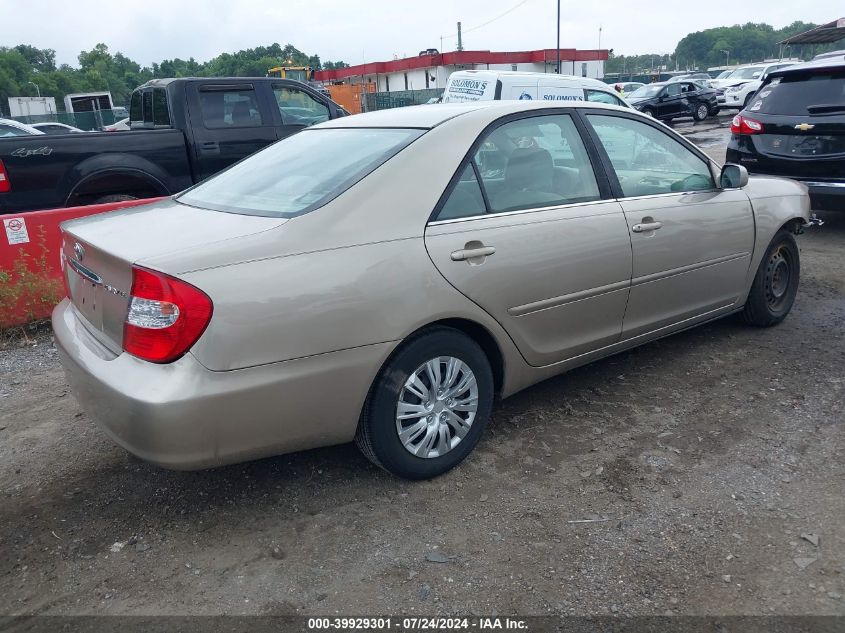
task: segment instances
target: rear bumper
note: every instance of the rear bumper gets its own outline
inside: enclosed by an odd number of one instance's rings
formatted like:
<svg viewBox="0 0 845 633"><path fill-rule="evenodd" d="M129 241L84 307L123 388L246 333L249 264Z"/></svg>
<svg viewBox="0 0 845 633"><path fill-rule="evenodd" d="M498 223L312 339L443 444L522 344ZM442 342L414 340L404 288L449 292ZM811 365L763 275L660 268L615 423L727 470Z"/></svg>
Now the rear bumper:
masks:
<svg viewBox="0 0 845 633"><path fill-rule="evenodd" d="M810 197L812 210L845 211L845 178L833 180L824 180L817 178L789 174L790 168L788 160L780 161L761 155L755 151L751 150L744 144L739 143L734 136L729 143L726 153L726 162L744 165L750 174L786 178L802 183L807 187ZM783 173L771 173L777 171Z"/></svg>
<svg viewBox="0 0 845 633"><path fill-rule="evenodd" d="M372 380L394 344L385 343L239 370L214 373L200 364L190 353L168 366L149 363L124 353L116 356L94 339L77 317L74 308L67 299L54 308L52 319L57 346L71 389L83 408L116 443L143 459L171 469L198 469L350 441L354 436L363 402Z"/></svg>

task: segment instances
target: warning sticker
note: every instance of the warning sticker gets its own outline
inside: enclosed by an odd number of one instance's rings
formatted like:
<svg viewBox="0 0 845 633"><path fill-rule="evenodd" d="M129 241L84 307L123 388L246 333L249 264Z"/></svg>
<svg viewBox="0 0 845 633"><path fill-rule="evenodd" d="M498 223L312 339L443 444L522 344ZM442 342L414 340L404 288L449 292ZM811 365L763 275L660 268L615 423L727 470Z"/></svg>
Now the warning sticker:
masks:
<svg viewBox="0 0 845 633"><path fill-rule="evenodd" d="M24 218L12 218L3 220L7 238L9 245L21 244L30 242Z"/></svg>

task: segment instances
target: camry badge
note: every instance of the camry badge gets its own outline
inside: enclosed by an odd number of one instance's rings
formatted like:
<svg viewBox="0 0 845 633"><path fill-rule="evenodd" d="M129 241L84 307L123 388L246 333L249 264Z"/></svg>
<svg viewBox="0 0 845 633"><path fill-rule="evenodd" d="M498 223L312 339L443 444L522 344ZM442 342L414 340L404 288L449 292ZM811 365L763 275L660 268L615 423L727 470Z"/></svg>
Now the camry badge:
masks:
<svg viewBox="0 0 845 633"><path fill-rule="evenodd" d="M815 125L806 123L802 123L797 125L796 126L795 124L794 129L802 131L807 131L812 129L816 126Z"/></svg>
<svg viewBox="0 0 845 633"><path fill-rule="evenodd" d="M74 244L73 250L76 255L78 261L82 261L85 256L85 248L78 242Z"/></svg>

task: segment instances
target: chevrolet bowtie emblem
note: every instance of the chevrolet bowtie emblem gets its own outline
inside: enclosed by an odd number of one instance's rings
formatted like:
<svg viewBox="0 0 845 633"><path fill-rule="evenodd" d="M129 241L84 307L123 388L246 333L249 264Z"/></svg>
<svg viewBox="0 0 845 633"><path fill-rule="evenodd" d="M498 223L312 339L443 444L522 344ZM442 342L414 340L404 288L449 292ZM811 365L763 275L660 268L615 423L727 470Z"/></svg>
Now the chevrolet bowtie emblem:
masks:
<svg viewBox="0 0 845 633"><path fill-rule="evenodd" d="M802 131L807 131L814 128L815 126L816 125L806 123L802 123L797 125L796 126L795 124L794 129Z"/></svg>

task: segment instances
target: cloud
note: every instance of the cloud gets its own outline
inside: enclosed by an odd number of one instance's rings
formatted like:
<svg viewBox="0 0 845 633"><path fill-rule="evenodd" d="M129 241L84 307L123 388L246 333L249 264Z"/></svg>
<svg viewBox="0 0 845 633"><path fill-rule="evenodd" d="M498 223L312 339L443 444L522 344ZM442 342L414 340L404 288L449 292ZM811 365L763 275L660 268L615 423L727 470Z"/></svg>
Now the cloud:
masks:
<svg viewBox="0 0 845 633"><path fill-rule="evenodd" d="M13 16L14 28L4 28L4 45L27 43L43 48L55 48L59 62L75 65L78 53L104 41L112 52L120 51L143 65L176 57L205 61L221 53L272 43L291 44L308 54L319 54L322 60L342 60L352 64L412 55L428 47L454 51L456 22L463 22L465 49L526 50L555 47L555 0L528 0L504 17L476 30L472 29L516 6L520 0L428 0L424 2L352 2L348 0L147 0L142 3L104 5L101 1L77 0L73 2L43 1L37 10L20 10L21 0L0 0L0 15ZM642 5L625 0L606 0L602 2L562 2L561 47L597 48L598 30L602 25L601 45L619 53L672 52L679 39L691 31L736 23L736 1L711 0L703 11ZM831 0L806 0L799 9L789 3L772 3L767 0L744 0L741 13L779 28L796 20L824 22L841 17L841 6Z"/></svg>

